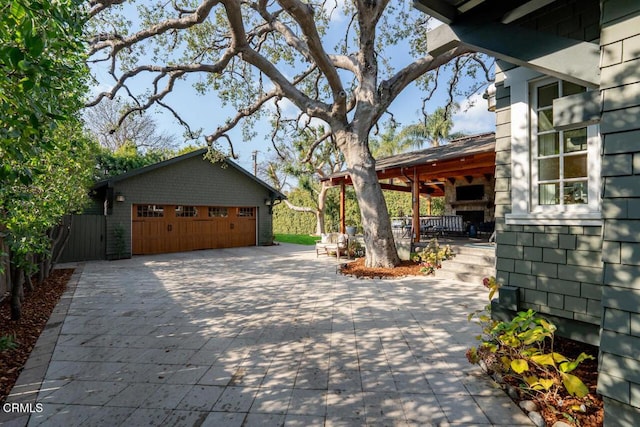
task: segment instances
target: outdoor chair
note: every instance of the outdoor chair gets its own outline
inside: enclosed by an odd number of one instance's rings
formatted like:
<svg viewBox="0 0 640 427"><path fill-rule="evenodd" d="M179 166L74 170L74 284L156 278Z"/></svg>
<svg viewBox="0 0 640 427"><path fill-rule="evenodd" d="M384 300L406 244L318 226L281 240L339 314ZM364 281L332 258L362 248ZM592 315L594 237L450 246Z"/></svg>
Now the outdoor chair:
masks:
<svg viewBox="0 0 640 427"><path fill-rule="evenodd" d="M348 254L348 235L340 233L329 233L327 234L322 234L320 241L315 244L317 258L321 253L327 255L332 255L334 252L339 260L341 254Z"/></svg>

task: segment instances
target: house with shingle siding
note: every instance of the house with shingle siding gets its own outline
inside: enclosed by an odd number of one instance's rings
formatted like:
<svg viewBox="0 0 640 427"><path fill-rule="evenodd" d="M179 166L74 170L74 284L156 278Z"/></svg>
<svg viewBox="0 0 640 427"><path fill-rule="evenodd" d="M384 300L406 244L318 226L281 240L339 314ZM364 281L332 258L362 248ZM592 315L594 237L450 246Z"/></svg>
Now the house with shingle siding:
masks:
<svg viewBox="0 0 640 427"><path fill-rule="evenodd" d="M461 44L496 58L495 84L496 146L495 190L497 245L497 278L502 285L499 299L493 303L493 314L505 318L520 310L533 309L557 323L559 334L600 346L598 390L605 400L605 426L638 426L640 411L640 2L623 0L519 0L506 2L498 0L415 0L416 7L445 23L428 33L428 51L435 56Z"/></svg>

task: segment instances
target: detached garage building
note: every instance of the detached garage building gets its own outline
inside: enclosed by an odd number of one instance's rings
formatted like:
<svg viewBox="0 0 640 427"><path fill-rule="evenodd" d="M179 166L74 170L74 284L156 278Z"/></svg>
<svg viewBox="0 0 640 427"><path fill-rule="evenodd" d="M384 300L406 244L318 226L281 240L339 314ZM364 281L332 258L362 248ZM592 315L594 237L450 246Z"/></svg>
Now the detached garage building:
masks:
<svg viewBox="0 0 640 427"><path fill-rule="evenodd" d="M140 255L188 251L195 250L272 244L272 217L271 206L286 197L230 160L214 164L204 158L206 148L101 181L93 187L92 198L95 203L91 211L96 215L81 215L74 218L71 235L62 257L62 262L96 259L111 259Z"/></svg>

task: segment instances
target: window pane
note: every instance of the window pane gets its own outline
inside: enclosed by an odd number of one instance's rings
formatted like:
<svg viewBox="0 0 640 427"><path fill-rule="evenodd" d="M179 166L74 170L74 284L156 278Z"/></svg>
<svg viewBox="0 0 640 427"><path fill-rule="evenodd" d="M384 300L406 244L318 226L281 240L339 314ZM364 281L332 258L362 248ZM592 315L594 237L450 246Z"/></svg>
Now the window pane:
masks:
<svg viewBox="0 0 640 427"><path fill-rule="evenodd" d="M238 213L238 217L253 217L254 215L254 209L252 208L239 208Z"/></svg>
<svg viewBox="0 0 640 427"><path fill-rule="evenodd" d="M572 156L566 156L564 160L564 178L574 178L587 177L587 154Z"/></svg>
<svg viewBox="0 0 640 427"><path fill-rule="evenodd" d="M161 206L155 205L137 205L137 217L164 217L164 207L160 205Z"/></svg>
<svg viewBox="0 0 640 427"><path fill-rule="evenodd" d="M564 152L568 153L576 151L587 151L587 128L581 128L575 130L565 131L563 136L564 142Z"/></svg>
<svg viewBox="0 0 640 427"><path fill-rule="evenodd" d="M538 164L539 166L539 170L538 172L540 181L560 179L559 158L555 157L557 158L543 159L539 160Z"/></svg>
<svg viewBox="0 0 640 427"><path fill-rule="evenodd" d="M552 106L552 103L555 98L558 98L558 82L552 84L544 86L538 88L538 108Z"/></svg>
<svg viewBox="0 0 640 427"><path fill-rule="evenodd" d="M578 182L565 183L564 188L564 204L584 204L588 203L588 194L587 190L588 186L587 181L582 181Z"/></svg>
<svg viewBox="0 0 640 427"><path fill-rule="evenodd" d="M228 209L225 207L209 207L208 209L209 217L228 217Z"/></svg>
<svg viewBox="0 0 640 427"><path fill-rule="evenodd" d="M581 93L586 91L586 88L582 86L570 82L564 81L563 82L563 96L566 96Z"/></svg>
<svg viewBox="0 0 640 427"><path fill-rule="evenodd" d="M552 155L559 154L559 138L557 133L550 134L546 134L540 135L538 137L539 146L538 144L538 156L547 156Z"/></svg>
<svg viewBox="0 0 640 427"><path fill-rule="evenodd" d="M539 187L539 205L554 205L559 204L559 184L540 184Z"/></svg>
<svg viewBox="0 0 640 427"><path fill-rule="evenodd" d="M175 211L175 216L178 217L197 217L197 211L196 207L192 206L176 206Z"/></svg>
<svg viewBox="0 0 640 427"><path fill-rule="evenodd" d="M554 130L553 125L553 109L547 109L538 112L538 132L541 132Z"/></svg>

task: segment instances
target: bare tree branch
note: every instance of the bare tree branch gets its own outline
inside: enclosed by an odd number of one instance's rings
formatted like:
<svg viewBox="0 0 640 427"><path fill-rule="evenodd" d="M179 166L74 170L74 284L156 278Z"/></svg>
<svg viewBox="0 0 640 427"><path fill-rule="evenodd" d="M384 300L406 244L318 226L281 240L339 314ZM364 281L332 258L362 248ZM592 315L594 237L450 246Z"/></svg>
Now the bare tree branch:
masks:
<svg viewBox="0 0 640 427"><path fill-rule="evenodd" d="M177 19L169 19L147 29L138 32L130 37L124 38L113 38L107 39L92 45L89 51L89 57L97 52L109 47L112 51L111 55L113 56L121 50L144 40L175 29L185 29L202 22L209 16L210 12L216 5L220 3L220 0L203 0L199 7L193 13ZM114 0L113 4L121 4L125 1ZM108 7L112 5L108 3Z"/></svg>
<svg viewBox="0 0 640 427"><path fill-rule="evenodd" d="M303 160L304 163L310 162L314 151L321 143L325 141L332 136L332 132L331 131L327 131L327 132L315 141L312 143Z"/></svg>
<svg viewBox="0 0 640 427"><path fill-rule="evenodd" d="M89 3L90 8L89 12L89 16L92 17L96 15L102 11L112 6L122 4L128 0L90 0Z"/></svg>
<svg viewBox="0 0 640 427"><path fill-rule="evenodd" d="M333 94L333 100L337 107L336 113L341 115L346 114L346 93L343 88L341 80L336 69L333 65L325 51L322 41L318 33L313 13L312 6L297 0L278 0L283 7L299 24L306 38L307 44L316 65L326 77Z"/></svg>
<svg viewBox="0 0 640 427"><path fill-rule="evenodd" d="M376 117L379 118L398 95L412 82L427 72L437 68L445 64L451 60L459 56L471 52L467 47L457 47L434 58L429 55L417 60L400 70L393 76L389 79L381 83L378 92L379 105L377 107L377 112Z"/></svg>

